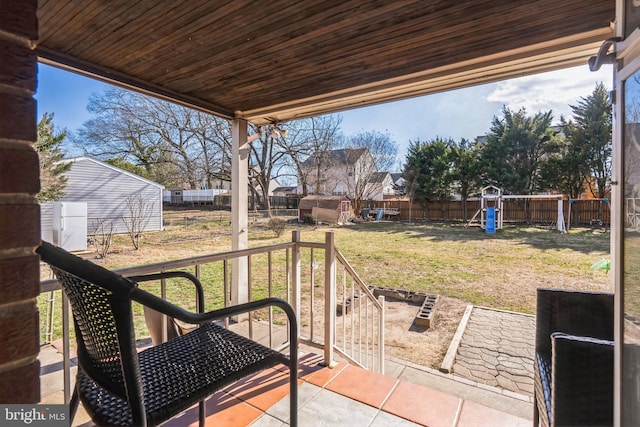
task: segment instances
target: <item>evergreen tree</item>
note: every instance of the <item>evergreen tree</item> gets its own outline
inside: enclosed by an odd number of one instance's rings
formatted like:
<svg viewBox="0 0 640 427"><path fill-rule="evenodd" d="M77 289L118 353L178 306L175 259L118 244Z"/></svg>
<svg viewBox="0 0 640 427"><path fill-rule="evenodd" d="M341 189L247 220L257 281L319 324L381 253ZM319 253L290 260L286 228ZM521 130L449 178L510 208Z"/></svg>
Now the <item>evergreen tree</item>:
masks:
<svg viewBox="0 0 640 427"><path fill-rule="evenodd" d="M515 112L503 107L503 118L494 117L490 131L487 135L487 142L483 149L482 161L486 182L497 187L503 188L507 193L528 195L533 194L544 189L542 175L543 164L555 138L555 133L551 127L552 111L538 113L531 117L527 116L525 108Z"/></svg>
<svg viewBox="0 0 640 427"><path fill-rule="evenodd" d="M589 169L591 179L586 180L593 194L600 198L604 198L607 194L611 173L612 137L612 108L609 98L609 94L603 83L598 83L591 95L581 98L577 105L570 105L573 115L573 121L568 127L567 137L573 145L580 148L584 155Z"/></svg>
<svg viewBox="0 0 640 427"><path fill-rule="evenodd" d="M462 205L463 220L466 221L467 215L466 202L469 197L480 189L481 183L480 176L481 166L480 162L481 146L476 142L474 143L463 138L453 149L453 167L452 172L455 188L461 197Z"/></svg>
<svg viewBox="0 0 640 427"><path fill-rule="evenodd" d="M554 144L549 146L549 151L548 158L543 166L542 173L544 185L547 189L556 191L573 199L581 197L584 190L584 185L590 174L590 168L588 158L588 148L584 146L574 137L575 133L575 126L573 122L561 118L561 126L563 137L559 137Z"/></svg>
<svg viewBox="0 0 640 427"><path fill-rule="evenodd" d="M428 142L415 141L410 143L403 172L403 177L406 181L407 193L410 198L424 206L431 201L445 201L451 198L454 176L453 171L455 142L451 139L443 139L438 137Z"/></svg>
<svg viewBox="0 0 640 427"><path fill-rule="evenodd" d="M54 115L51 113L44 113L37 126L37 140L35 147L39 155L41 189L36 198L40 203L48 201L55 201L60 199L64 194L64 189L66 185L67 179L64 175L70 168L72 164L61 162L65 155L61 147L67 136L67 131L64 129L58 133L53 122Z"/></svg>

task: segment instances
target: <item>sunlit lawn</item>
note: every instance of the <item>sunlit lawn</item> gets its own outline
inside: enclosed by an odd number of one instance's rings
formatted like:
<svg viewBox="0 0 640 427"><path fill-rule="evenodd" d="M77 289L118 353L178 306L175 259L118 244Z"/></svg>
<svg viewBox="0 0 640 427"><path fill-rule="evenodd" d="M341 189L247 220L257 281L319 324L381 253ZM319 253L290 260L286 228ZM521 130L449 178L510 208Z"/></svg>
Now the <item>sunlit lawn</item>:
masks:
<svg viewBox="0 0 640 427"><path fill-rule="evenodd" d="M471 304L527 313L535 312L535 290L540 287L610 291L610 277L602 271L594 271L590 265L600 260L609 258L609 232L599 229L573 229L567 235L548 228L510 226L489 236L476 227L467 228L463 225L437 224L404 224L388 222L378 222L337 227L292 225L278 238L266 226L264 220L250 224L250 247L264 246L291 240L291 230L300 229L303 241L323 242L327 231L334 232L337 247L352 265L368 286L372 285L441 294L462 299ZM228 213L202 211L174 212L166 211L165 218L169 223L164 231L146 234L140 250L135 252L125 236L116 236L112 253L99 263L109 268L138 265L231 250ZM205 287L208 310L222 305L222 264L203 267L201 276ZM193 308L194 300L191 287L185 284L170 290L169 299ZM266 294L266 269L253 271L255 298ZM276 294L284 294L285 272L283 266L274 270L273 284ZM41 296L39 303L43 326L47 306ZM318 250L316 261L322 265L323 254ZM284 265L283 259L274 260L275 265ZM150 286L151 291L158 292L157 286ZM95 258L90 252L86 257ZM59 327L54 333L59 336Z"/></svg>

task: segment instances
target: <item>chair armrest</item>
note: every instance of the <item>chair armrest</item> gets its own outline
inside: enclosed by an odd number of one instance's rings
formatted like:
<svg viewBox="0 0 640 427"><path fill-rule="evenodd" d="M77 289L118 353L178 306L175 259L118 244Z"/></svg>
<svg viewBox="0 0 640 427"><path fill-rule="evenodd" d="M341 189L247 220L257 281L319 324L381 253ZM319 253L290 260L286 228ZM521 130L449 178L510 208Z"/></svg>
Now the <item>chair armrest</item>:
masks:
<svg viewBox="0 0 640 427"><path fill-rule="evenodd" d="M551 412L555 425L579 425L590 426L613 425L613 376L614 364L613 360L614 342L590 337L574 336L562 333L551 334L552 348L551 374L552 380Z"/></svg>
<svg viewBox="0 0 640 427"><path fill-rule="evenodd" d="M259 300L236 305L203 313L193 313L154 295L137 287L133 287L129 296L132 300L186 323L193 324L202 324L232 316L246 313L271 306L275 306L281 308L287 316L290 326L290 330L295 329L297 338L297 319L294 311L290 304L280 298L271 297Z"/></svg>
<svg viewBox="0 0 640 427"><path fill-rule="evenodd" d="M155 273L151 274L134 276L128 276L127 278L137 283L147 281L159 280L171 278L184 278L192 282L196 289L196 303L199 313L204 313L204 292L203 287L200 281L197 277L190 273L182 271L171 271L169 272Z"/></svg>

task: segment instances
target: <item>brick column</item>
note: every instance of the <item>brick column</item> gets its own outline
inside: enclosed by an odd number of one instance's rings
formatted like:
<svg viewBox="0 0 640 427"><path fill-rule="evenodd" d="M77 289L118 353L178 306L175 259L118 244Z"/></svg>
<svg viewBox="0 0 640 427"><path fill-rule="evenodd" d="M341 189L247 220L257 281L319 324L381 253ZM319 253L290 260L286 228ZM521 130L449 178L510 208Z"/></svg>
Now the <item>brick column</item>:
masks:
<svg viewBox="0 0 640 427"><path fill-rule="evenodd" d="M33 253L40 240L40 218L39 209L34 197L39 190L39 175L38 158L32 144L36 141L36 104L33 96L36 90L37 58L34 49L38 36L37 0L1 0L0 5L0 385L0 403L37 403L40 399L38 351L39 353L39 329L36 299L39 293L39 258Z"/></svg>

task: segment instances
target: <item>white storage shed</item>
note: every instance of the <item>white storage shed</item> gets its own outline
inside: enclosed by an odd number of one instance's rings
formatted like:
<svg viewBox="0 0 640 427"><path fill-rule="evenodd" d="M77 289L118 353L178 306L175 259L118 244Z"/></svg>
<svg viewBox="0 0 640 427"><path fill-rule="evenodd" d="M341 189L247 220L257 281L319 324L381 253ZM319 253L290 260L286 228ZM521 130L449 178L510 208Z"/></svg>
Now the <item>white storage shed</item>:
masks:
<svg viewBox="0 0 640 427"><path fill-rule="evenodd" d="M65 194L59 202L87 202L87 231L89 235L93 234L99 221L104 221L105 225L113 224L113 233L126 233L127 229L124 219L131 216L130 210L127 203L127 199L136 200L142 200L145 211L149 211L149 221L144 231L156 231L162 229L163 202L162 204L163 186L132 173L103 162L87 157L80 157L64 161L72 163L70 170L66 172L67 184L64 190ZM41 206L41 221L42 239L51 241L52 232L53 204L44 202Z"/></svg>

